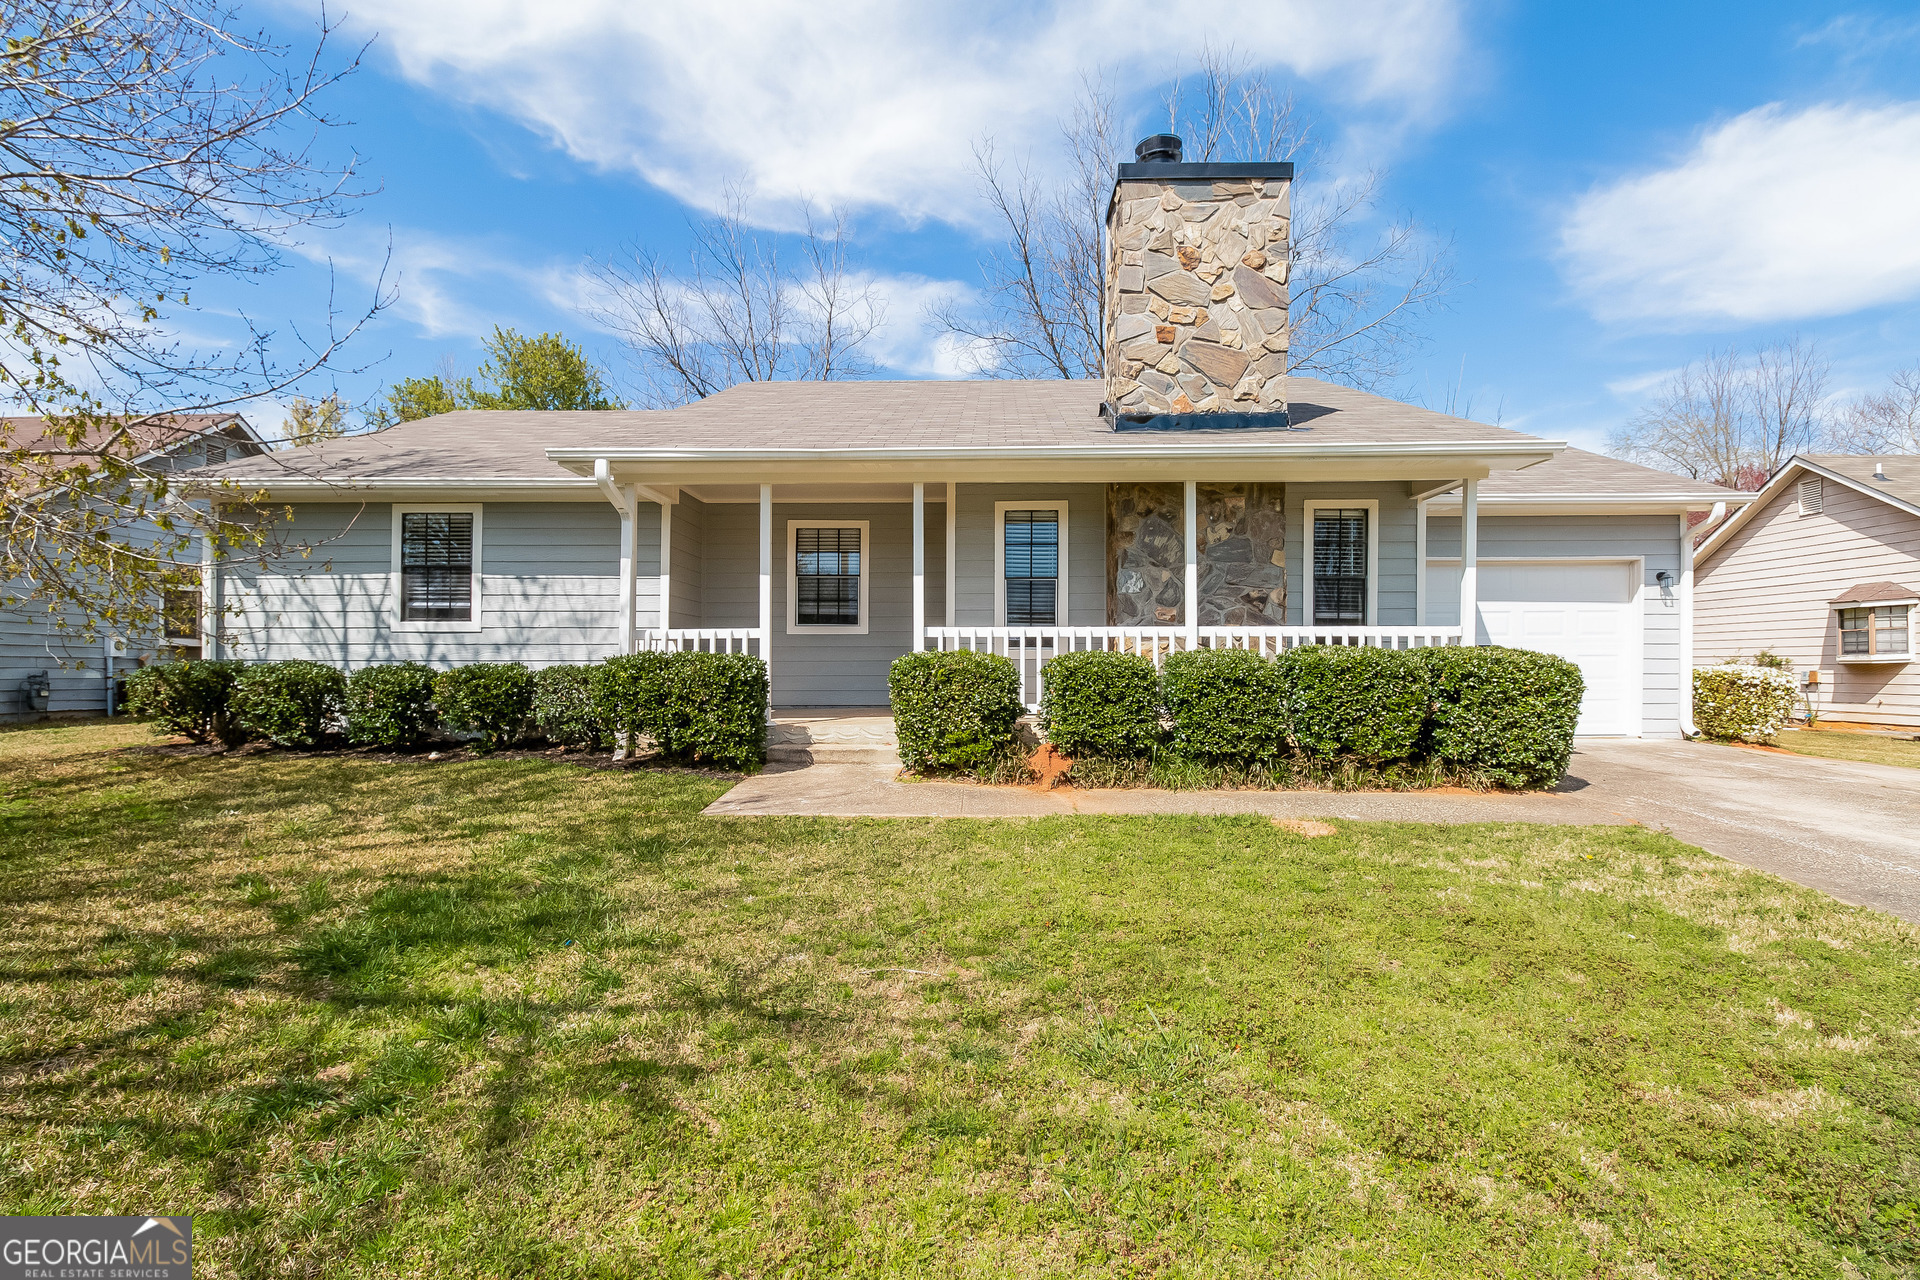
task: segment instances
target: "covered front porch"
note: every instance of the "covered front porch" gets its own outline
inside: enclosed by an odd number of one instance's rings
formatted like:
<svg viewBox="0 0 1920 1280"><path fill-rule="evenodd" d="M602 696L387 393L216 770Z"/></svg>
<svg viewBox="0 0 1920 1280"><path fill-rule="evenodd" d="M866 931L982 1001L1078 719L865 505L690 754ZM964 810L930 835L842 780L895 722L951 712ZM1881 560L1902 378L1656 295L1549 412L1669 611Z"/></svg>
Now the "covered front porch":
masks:
<svg viewBox="0 0 1920 1280"><path fill-rule="evenodd" d="M1191 478L1162 485L1177 503L1178 559L1162 567L1162 597L1150 623L1115 621L1116 595L1130 573L1131 548L1117 548L1112 485L1095 481L923 480L828 485L784 482L678 484L624 482L608 459L599 459L593 473L621 519L620 651L685 650L751 653L767 661L776 711L883 706L888 665L903 652L969 649L1005 655L1020 667L1023 702L1037 710L1044 693L1044 663L1061 652L1095 649L1140 653L1161 664L1169 653L1202 648L1247 648L1269 655L1306 643L1408 648L1473 642L1459 625L1427 623L1426 504L1437 493L1458 492L1462 517L1458 598L1431 610L1436 616L1476 617L1477 476L1452 481L1303 478L1298 485L1267 482L1275 527L1272 577L1280 583L1266 611L1287 621L1229 624L1203 619L1203 575L1210 574L1203 491L1232 487Z"/></svg>

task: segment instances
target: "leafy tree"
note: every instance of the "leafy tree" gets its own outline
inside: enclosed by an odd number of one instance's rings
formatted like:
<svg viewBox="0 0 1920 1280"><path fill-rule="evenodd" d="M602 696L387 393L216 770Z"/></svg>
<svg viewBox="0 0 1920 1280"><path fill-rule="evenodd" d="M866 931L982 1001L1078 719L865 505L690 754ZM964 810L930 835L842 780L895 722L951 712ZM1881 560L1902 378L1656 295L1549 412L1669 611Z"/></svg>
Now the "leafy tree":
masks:
<svg viewBox="0 0 1920 1280"><path fill-rule="evenodd" d="M610 395L603 373L588 359L580 347L567 341L562 335L544 333L533 339L497 326L485 344L490 359L479 368L479 379L493 384L493 390L478 389L470 382L461 388L466 402L477 409L604 410L625 407Z"/></svg>
<svg viewBox="0 0 1920 1280"><path fill-rule="evenodd" d="M213 278L253 279L276 268L300 226L337 220L355 195L352 167L327 163L314 131L329 122L318 99L340 76L321 67L319 46L305 59L240 26L232 7L209 0L157 0L137 5L76 0L19 0L5 8L0 100L0 393L13 415L0 422L0 606L44 609L54 625L91 636L104 626L134 634L157 628L168 590L189 590L197 577L198 539L208 538L217 552L284 552L255 495L227 484L184 489L167 470L163 453L192 418L280 392L321 370L383 300L350 325L335 317L298 343L291 367L277 358L274 334L253 329L245 340L198 352L177 340L193 289Z"/></svg>
<svg viewBox="0 0 1920 1280"><path fill-rule="evenodd" d="M484 345L490 358L480 366L477 377L459 377L447 374L402 379L387 391L384 403L368 415L380 428L462 409L609 410L626 406L609 391L605 375L579 347L558 334L545 333L529 338L514 330L497 326Z"/></svg>
<svg viewBox="0 0 1920 1280"><path fill-rule="evenodd" d="M283 430L289 442L297 447L345 435L344 408L336 393L316 402L304 396L295 397L289 404Z"/></svg>
<svg viewBox="0 0 1920 1280"><path fill-rule="evenodd" d="M437 375L405 378L393 385L386 394L386 403L369 412L369 421L377 428L383 428L400 423L452 412L462 407L458 383Z"/></svg>

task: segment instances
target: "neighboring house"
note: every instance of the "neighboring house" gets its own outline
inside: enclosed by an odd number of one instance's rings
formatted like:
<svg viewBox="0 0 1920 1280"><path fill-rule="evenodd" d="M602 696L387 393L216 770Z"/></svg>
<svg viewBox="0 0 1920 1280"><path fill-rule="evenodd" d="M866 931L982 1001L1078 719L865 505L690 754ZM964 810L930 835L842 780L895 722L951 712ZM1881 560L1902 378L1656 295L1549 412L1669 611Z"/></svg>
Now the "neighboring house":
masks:
<svg viewBox="0 0 1920 1280"><path fill-rule="evenodd" d="M318 544L310 560L228 566L216 577L222 654L320 659L349 667L390 660L584 662L643 647L742 649L767 658L776 708L884 705L890 661L914 649L990 648L1020 661L1028 703L1038 701L1040 662L1065 649L1110 646L1156 655L1201 645L1247 645L1268 653L1309 641L1409 646L1469 640L1565 652L1588 672L1583 732L1674 737L1684 729L1685 612L1692 580L1687 515L1745 496L1572 450L1561 444L1285 373L1290 165L1145 163L1122 165L1109 218L1108 377L1103 381L748 383L671 412L461 412L242 462L216 472L293 506L293 536Z"/></svg>
<svg viewBox="0 0 1920 1280"><path fill-rule="evenodd" d="M1920 725L1920 661L1916 661L1916 616L1920 616L1920 456L1797 455L1776 472L1753 502L1712 533L1698 550L1696 653L1702 665L1768 650L1790 660L1815 711L1834 720L1893 725Z"/></svg>
<svg viewBox="0 0 1920 1280"><path fill-rule="evenodd" d="M71 609L51 614L44 603L29 598L9 609L0 609L0 723L40 716L30 691L43 680L50 692L47 714L101 713L106 709L106 636L84 639L82 619ZM139 428L137 450L129 460L152 471L181 471L262 455L268 446L241 414L174 415ZM197 600L167 601L164 636L129 637L115 665L131 665L162 652L199 652L201 627ZM8 442L35 450L54 462L86 460L88 446L105 440L82 440L77 447L50 435L43 419L28 417L6 418ZM159 536L149 522L136 522L125 533L136 540ZM67 628L55 626L56 616L66 619ZM24 586L15 586L12 594L23 594Z"/></svg>

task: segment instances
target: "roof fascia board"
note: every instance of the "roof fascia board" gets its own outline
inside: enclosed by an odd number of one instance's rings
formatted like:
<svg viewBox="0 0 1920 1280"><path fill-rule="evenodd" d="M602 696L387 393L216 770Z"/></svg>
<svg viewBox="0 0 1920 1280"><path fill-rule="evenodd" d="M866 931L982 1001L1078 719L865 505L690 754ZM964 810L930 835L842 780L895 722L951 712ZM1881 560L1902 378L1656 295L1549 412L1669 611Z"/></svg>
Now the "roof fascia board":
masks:
<svg viewBox="0 0 1920 1280"><path fill-rule="evenodd" d="M436 478L393 480L358 480L347 478L300 478L296 479L238 478L225 485L215 482L196 484L189 494L193 498L242 502L257 494L269 501L337 502L447 500L606 501L594 481L489 479L485 478Z"/></svg>
<svg viewBox="0 0 1920 1280"><path fill-rule="evenodd" d="M718 463L869 462L1042 461L1065 460L1090 461L1126 460L1144 457L1205 460L1297 458L1468 457L1511 459L1523 467L1548 459L1567 447L1563 441L1467 441L1435 443L1371 442L1325 445L1291 442L1256 444L1228 441L1175 445L1157 443L1129 447L1049 446L984 446L967 449L913 448L783 449L710 448L694 449L556 447L545 450L547 458L570 469L590 471L595 461L604 457L611 463Z"/></svg>
<svg viewBox="0 0 1920 1280"><path fill-rule="evenodd" d="M1481 509L1509 509L1541 514L1676 514L1709 509L1717 503L1743 503L1748 499L1712 494L1628 494L1607 495L1482 495L1477 499ZM1453 497L1436 499L1429 503L1429 513L1437 515L1457 515L1461 507L1460 499Z"/></svg>

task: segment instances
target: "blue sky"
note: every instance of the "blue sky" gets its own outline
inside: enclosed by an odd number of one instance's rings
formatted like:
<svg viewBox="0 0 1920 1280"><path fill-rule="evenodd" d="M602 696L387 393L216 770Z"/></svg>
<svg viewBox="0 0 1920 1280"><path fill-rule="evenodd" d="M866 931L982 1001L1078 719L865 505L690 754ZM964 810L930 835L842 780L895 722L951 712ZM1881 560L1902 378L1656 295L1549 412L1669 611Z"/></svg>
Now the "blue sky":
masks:
<svg viewBox="0 0 1920 1280"><path fill-rule="evenodd" d="M1920 354L1920 14L1910 8L1770 4L1471 5L1394 0L1280 0L1246 8L1173 0L1099 0L1071 5L834 3L637 6L613 0L391 0L344 19L343 44L371 39L364 67L334 94L332 146L352 146L377 190L343 227L308 232L286 272L212 297L288 334L321 318L330 279L346 307L365 297L383 260L396 301L350 349L337 389L358 402L399 376L474 364L493 324L566 331L626 380L634 377L617 343L582 313L585 262L637 243L673 256L728 182L748 182L775 224L806 198L852 212L860 260L890 304L878 351L892 376L934 376L953 367L923 317L926 302L978 287L978 258L994 243L967 164L980 137L1044 169L1058 162L1058 123L1082 75L1103 74L1121 90L1134 134L1154 131L1160 96L1210 39L1294 88L1325 144L1299 189L1371 167L1387 172L1387 206L1451 241L1459 284L1397 390L1405 397L1595 448L1676 367L1716 346L1816 336L1833 362L1835 395L1869 391ZM318 11L288 5L255 13L289 41L309 40Z"/></svg>

